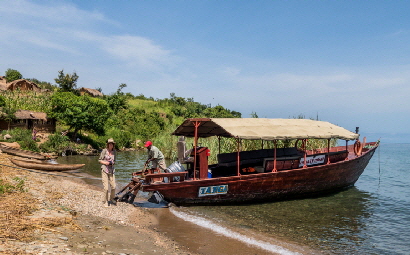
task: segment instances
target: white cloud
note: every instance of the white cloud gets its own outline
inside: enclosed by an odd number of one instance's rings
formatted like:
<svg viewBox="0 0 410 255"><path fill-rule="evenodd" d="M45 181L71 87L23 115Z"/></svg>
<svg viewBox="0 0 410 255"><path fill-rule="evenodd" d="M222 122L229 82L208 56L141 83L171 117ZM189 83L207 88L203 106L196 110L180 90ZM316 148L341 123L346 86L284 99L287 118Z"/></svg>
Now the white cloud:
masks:
<svg viewBox="0 0 410 255"><path fill-rule="evenodd" d="M101 13L94 11L87 11L79 9L73 5L61 2L51 2L46 5L44 4L37 4L29 1L19 0L12 1L2 2L0 10L1 16L10 19L18 20L21 23L28 23L36 26L51 25L54 23L70 25L88 25L92 22L103 22L115 24L119 24L108 19Z"/></svg>
<svg viewBox="0 0 410 255"><path fill-rule="evenodd" d="M100 32L96 27L105 26L105 31L109 31L106 26L119 26L117 22L109 20L102 13L82 10L73 5L59 2L43 5L20 0L7 3L0 3L0 16L1 20L0 31L5 40L0 41L0 52L4 60L11 58L15 61L17 55L36 56L47 55L57 61L60 59L61 65L66 66L65 62L79 62L79 69L82 63L89 63L94 61L97 66L102 62L136 69L162 72L166 69L172 68L178 57L171 55L171 51L148 38L136 35L120 35Z"/></svg>
<svg viewBox="0 0 410 255"><path fill-rule="evenodd" d="M154 44L152 40L138 36L132 36L126 35L124 36L115 36L107 37L101 42L102 46L102 49L108 53L112 56L126 62L129 65L133 66L135 65L144 68L152 68L156 66L166 64L170 62L171 56L170 51L164 49L161 46Z"/></svg>

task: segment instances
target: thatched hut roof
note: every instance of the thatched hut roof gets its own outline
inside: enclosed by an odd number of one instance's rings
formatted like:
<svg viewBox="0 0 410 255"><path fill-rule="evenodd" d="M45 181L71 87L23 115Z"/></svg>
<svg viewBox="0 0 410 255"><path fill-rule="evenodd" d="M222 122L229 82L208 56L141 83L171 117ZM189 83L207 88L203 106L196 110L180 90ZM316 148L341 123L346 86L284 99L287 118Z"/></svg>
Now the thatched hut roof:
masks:
<svg viewBox="0 0 410 255"><path fill-rule="evenodd" d="M29 91L42 92L42 89L36 84L27 80L23 79L18 79L20 80L16 80L7 84L7 90L16 91L14 90Z"/></svg>
<svg viewBox="0 0 410 255"><path fill-rule="evenodd" d="M47 114L43 112L36 112L25 110L19 110L15 112L15 117L18 119L33 119L33 120L37 119L46 121L47 119Z"/></svg>
<svg viewBox="0 0 410 255"><path fill-rule="evenodd" d="M7 90L7 79L6 81L5 76L0 76L0 90Z"/></svg>
<svg viewBox="0 0 410 255"><path fill-rule="evenodd" d="M97 97L101 97L104 95L101 92L95 89L93 89L81 87L79 90L81 94L85 94L86 93L90 95L90 96Z"/></svg>

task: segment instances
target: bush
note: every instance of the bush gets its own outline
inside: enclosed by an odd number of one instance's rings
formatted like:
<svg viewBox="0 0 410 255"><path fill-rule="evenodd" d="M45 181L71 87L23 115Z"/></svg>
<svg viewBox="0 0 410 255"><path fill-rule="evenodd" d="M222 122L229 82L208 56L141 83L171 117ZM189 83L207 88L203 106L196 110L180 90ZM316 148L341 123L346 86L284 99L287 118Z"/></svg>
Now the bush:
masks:
<svg viewBox="0 0 410 255"><path fill-rule="evenodd" d="M0 95L0 107L2 107L6 106L6 98L4 96Z"/></svg>
<svg viewBox="0 0 410 255"><path fill-rule="evenodd" d="M48 136L48 140L39 146L42 151L49 152L55 152L60 154L62 152L68 147L70 143L69 138L68 136L62 136L61 134L56 134L58 133Z"/></svg>
<svg viewBox="0 0 410 255"><path fill-rule="evenodd" d="M13 179L16 183L17 184L13 185L4 181L0 179L0 194L8 193L13 192L27 192L27 189L24 188L25 182L25 180L18 177L13 178Z"/></svg>
<svg viewBox="0 0 410 255"><path fill-rule="evenodd" d="M9 142L16 142L20 144L21 148L22 149L34 151L38 152L39 150L36 141L34 141L32 137L32 133L30 130L19 128L14 128L16 129L7 130L3 130L1 135L10 134L12 138L6 141Z"/></svg>
<svg viewBox="0 0 410 255"><path fill-rule="evenodd" d="M8 69L5 74L5 79L6 77L7 82L11 82L16 80L21 79L23 78L22 74L18 71L13 69Z"/></svg>
<svg viewBox="0 0 410 255"><path fill-rule="evenodd" d="M111 129L107 131L107 135L105 136L104 137L104 145L105 147L105 143L109 138L113 138L116 143L115 147L119 149L133 147L133 143L132 145L133 140L135 140L130 132L123 130L113 129Z"/></svg>

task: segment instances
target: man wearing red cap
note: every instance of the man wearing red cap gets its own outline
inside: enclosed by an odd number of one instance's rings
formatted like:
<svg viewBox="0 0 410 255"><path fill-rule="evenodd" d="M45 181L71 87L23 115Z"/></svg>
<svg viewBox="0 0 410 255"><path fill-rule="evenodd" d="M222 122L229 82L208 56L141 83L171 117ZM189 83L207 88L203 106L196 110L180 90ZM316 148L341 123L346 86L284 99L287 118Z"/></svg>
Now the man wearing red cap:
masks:
<svg viewBox="0 0 410 255"><path fill-rule="evenodd" d="M156 169L158 168L164 172L165 172L166 166L163 153L157 148L158 147L153 146L151 141L147 141L144 146L148 149L148 159L146 162L147 165L150 162L152 162L152 165L151 169Z"/></svg>

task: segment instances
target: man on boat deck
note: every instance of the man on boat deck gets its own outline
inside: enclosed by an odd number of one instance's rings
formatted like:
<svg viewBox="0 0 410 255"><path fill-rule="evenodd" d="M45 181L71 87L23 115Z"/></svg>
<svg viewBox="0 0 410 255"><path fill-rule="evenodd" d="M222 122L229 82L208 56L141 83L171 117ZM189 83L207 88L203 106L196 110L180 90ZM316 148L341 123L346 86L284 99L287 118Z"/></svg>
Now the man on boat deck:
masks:
<svg viewBox="0 0 410 255"><path fill-rule="evenodd" d="M147 165L150 162L152 162L152 166L151 169L156 169L158 168L164 172L165 172L166 166L163 153L157 148L158 147L153 146L151 141L147 141L144 146L148 149L148 159L146 162Z"/></svg>

